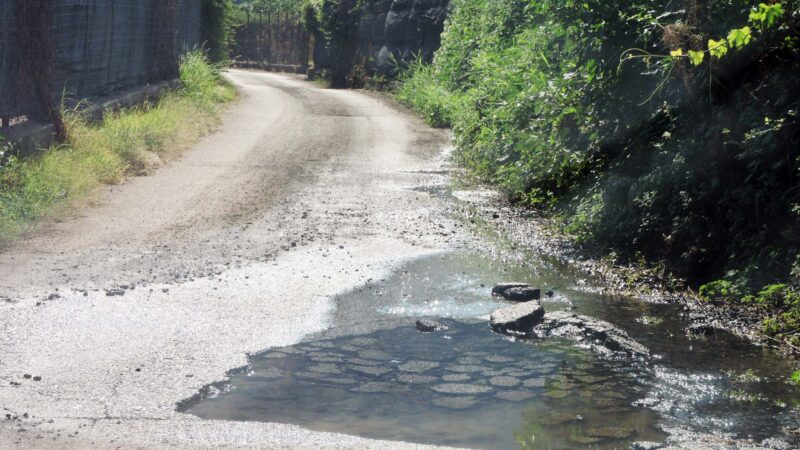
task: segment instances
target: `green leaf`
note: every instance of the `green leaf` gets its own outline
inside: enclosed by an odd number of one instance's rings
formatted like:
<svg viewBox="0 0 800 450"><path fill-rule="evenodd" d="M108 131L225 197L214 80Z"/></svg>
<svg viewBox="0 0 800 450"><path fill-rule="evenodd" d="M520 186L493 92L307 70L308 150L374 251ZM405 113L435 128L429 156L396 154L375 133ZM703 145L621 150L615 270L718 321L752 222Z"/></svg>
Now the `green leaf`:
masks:
<svg viewBox="0 0 800 450"><path fill-rule="evenodd" d="M785 11L782 4L778 3L770 5L764 3L760 3L757 8L750 12L749 18L752 23L758 24L765 28L769 28L775 25L780 18L784 15Z"/></svg>
<svg viewBox="0 0 800 450"><path fill-rule="evenodd" d="M728 50L728 46L724 40L718 40L709 39L708 44L708 48L711 55L716 58L721 58L727 54Z"/></svg>
<svg viewBox="0 0 800 450"><path fill-rule="evenodd" d="M740 28L731 30L727 37L727 41L730 47L736 49L741 48L749 44L752 38L751 28L748 26Z"/></svg>
<svg viewBox="0 0 800 450"><path fill-rule="evenodd" d="M695 66L699 66L704 61L705 53L701 51L689 50L688 55L689 53L689 59L692 65Z"/></svg>

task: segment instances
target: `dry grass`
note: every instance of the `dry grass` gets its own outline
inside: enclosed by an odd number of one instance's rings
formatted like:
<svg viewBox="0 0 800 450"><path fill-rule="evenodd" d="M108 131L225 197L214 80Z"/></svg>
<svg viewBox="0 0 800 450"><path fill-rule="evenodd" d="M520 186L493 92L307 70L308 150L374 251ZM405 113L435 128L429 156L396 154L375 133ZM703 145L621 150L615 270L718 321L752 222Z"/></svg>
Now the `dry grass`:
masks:
<svg viewBox="0 0 800 450"><path fill-rule="evenodd" d="M195 53L185 56L181 64L181 88L165 95L155 104L148 104L108 115L99 123L91 123L78 111L64 111L68 134L67 143L49 148L36 158L22 160L10 158L0 168L0 241L7 241L16 237L43 218L60 213L90 198L100 185L120 183L126 176L143 174L157 167L198 140L217 124L222 106L236 97L234 89L223 80L216 69L206 62L202 54Z"/></svg>

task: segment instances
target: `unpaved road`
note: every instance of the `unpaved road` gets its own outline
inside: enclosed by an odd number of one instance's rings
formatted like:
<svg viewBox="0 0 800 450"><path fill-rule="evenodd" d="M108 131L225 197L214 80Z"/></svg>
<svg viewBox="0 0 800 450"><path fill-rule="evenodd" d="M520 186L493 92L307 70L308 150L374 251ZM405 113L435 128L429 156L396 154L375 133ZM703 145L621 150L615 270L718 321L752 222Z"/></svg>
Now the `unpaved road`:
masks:
<svg viewBox="0 0 800 450"><path fill-rule="evenodd" d="M328 326L333 296L383 276L405 259L448 249L451 227L440 199L410 188L444 181L434 170L450 139L384 99L360 92L325 90L291 76L231 70L229 77L241 90L241 99L229 109L219 130L166 168L105 191L96 203L57 223L49 224L0 254L0 448L277 448L385 448L407 444L372 441L348 436L313 432L291 425L207 421L175 412L176 403L197 393L201 387L224 378L226 370L246 364L246 353L294 343Z"/></svg>

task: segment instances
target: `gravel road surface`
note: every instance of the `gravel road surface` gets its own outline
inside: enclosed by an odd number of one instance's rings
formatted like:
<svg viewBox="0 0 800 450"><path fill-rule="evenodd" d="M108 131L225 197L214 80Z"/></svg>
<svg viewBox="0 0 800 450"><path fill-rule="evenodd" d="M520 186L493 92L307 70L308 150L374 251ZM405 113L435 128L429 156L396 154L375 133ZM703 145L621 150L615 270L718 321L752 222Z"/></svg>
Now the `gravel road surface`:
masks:
<svg viewBox="0 0 800 450"><path fill-rule="evenodd" d="M207 421L175 412L176 403L197 393L204 385L225 379L226 371L245 364L247 353L296 343L306 335L327 328L333 307L332 297L382 277L407 259L448 250L453 244L441 228L449 226L442 201L413 187L445 182L437 169L450 141L448 134L432 129L390 101L365 92L326 90L293 76L233 70L228 73L242 96L226 113L220 128L167 167L103 191L91 204L57 222L47 224L0 253L0 448L406 448L414 445L308 431L291 425Z"/></svg>

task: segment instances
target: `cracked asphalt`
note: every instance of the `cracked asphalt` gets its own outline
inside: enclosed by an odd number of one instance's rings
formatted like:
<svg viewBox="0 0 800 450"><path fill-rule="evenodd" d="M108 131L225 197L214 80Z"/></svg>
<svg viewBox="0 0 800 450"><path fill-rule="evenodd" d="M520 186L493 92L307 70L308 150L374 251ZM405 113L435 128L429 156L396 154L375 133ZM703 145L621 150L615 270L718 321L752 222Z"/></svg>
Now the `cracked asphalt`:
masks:
<svg viewBox="0 0 800 450"><path fill-rule="evenodd" d="M381 278L408 259L450 250L456 242L443 200L414 188L445 183L440 167L451 140L446 132L432 129L388 99L364 92L326 90L293 76L233 70L227 74L242 96L226 113L220 128L164 169L104 190L94 202L60 221L46 224L0 253L0 448L414 448L422 446L309 431L292 425L209 421L176 412L176 404L226 376L226 371L246 364L246 354L295 343L329 326L334 296Z"/></svg>

